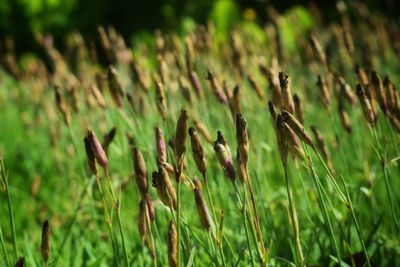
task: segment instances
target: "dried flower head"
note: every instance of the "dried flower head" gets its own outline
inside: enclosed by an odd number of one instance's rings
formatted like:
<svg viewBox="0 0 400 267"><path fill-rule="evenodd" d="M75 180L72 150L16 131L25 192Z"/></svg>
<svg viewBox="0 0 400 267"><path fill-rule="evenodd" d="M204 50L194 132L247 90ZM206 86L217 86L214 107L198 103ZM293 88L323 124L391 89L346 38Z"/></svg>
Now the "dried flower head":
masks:
<svg viewBox="0 0 400 267"><path fill-rule="evenodd" d="M230 153L231 152L226 149L227 146L222 143L217 139L214 143L214 150L216 154L217 158L218 161L223 169L226 176L232 181L236 180L236 176L232 160L232 157Z"/></svg>
<svg viewBox="0 0 400 267"><path fill-rule="evenodd" d="M197 74L194 70L193 70L189 72L189 79L191 84L194 89L195 92L197 96L201 97L203 94L203 88L201 83Z"/></svg>
<svg viewBox="0 0 400 267"><path fill-rule="evenodd" d="M47 266L48 261L50 254L50 226L48 221L47 220L43 223L42 232L41 251L42 256L46 266Z"/></svg>
<svg viewBox="0 0 400 267"><path fill-rule="evenodd" d="M282 96L282 108L287 110L291 113L295 112L294 111L294 105L293 98L291 92L291 90L289 84L289 76L282 72L279 72L279 80Z"/></svg>
<svg viewBox="0 0 400 267"><path fill-rule="evenodd" d="M120 79L119 75L115 67L111 65L112 66L109 66L107 74L108 74L108 83L110 92L113 99L115 103L116 103L118 107L122 107L123 101L122 96L123 98L123 90L122 83Z"/></svg>
<svg viewBox="0 0 400 267"><path fill-rule="evenodd" d="M86 137L85 136L84 141L86 154L89 168L90 168L91 172L95 175L97 175L97 169L95 156L93 152L88 138Z"/></svg>
<svg viewBox="0 0 400 267"><path fill-rule="evenodd" d="M202 225L206 230L206 231L210 231L210 229L213 223L209 209L203 195L200 181L198 179L194 179L193 182L195 187L194 190L195 200L200 220Z"/></svg>
<svg viewBox="0 0 400 267"><path fill-rule="evenodd" d="M237 143L240 157L241 161L245 164L247 164L248 160L249 147L249 143L248 132L247 123L241 113L236 114L236 131Z"/></svg>
<svg viewBox="0 0 400 267"><path fill-rule="evenodd" d="M186 142L188 135L188 117L189 119L188 113L186 109L182 108L178 120L176 128L175 147L175 151L178 162L179 165L183 164L184 153L186 152Z"/></svg>
<svg viewBox="0 0 400 267"><path fill-rule="evenodd" d="M250 75L247 76L248 80L251 87L256 93L260 99L261 100L263 100L265 95L264 92L259 85L255 82L254 78Z"/></svg>
<svg viewBox="0 0 400 267"><path fill-rule="evenodd" d="M166 120L167 116L167 107L164 89L163 84L159 81L157 82L156 83L156 103L157 109L160 115L163 119L164 120Z"/></svg>
<svg viewBox="0 0 400 267"><path fill-rule="evenodd" d="M205 176L206 170L206 159L203 148L201 144L199 136L195 128L191 127L190 129L189 127L189 134L191 138L191 142L193 158L196 164L197 168L202 175Z"/></svg>
<svg viewBox="0 0 400 267"><path fill-rule="evenodd" d="M321 77L321 75L318 75L317 86L319 87L320 97L324 107L329 111L330 111L331 107L330 108L331 102L331 96L326 82L324 78Z"/></svg>
<svg viewBox="0 0 400 267"><path fill-rule="evenodd" d="M106 152L107 155L108 148L110 144L111 144L115 137L116 133L116 127L113 127L109 132L104 135L103 139L102 146Z"/></svg>
<svg viewBox="0 0 400 267"><path fill-rule="evenodd" d="M167 160L167 154L165 141L163 135L161 128L157 127L155 127L155 138L156 142L157 158L157 163L159 164L162 162L166 162Z"/></svg>
<svg viewBox="0 0 400 267"><path fill-rule="evenodd" d="M308 133L306 131L302 124L291 114L285 110L283 110L282 113L282 117L284 121L294 132L302 141L313 148L314 148L312 140Z"/></svg>
<svg viewBox="0 0 400 267"><path fill-rule="evenodd" d="M178 261L177 257L178 257L177 253L178 245L177 236L177 232L175 224L172 220L169 225L168 236L168 256L169 266L172 267L177 267L178 265Z"/></svg>
<svg viewBox="0 0 400 267"><path fill-rule="evenodd" d="M142 200L141 200L139 205L138 224L138 228L139 232L142 242L144 242L145 237L147 234L147 206L146 201Z"/></svg>
<svg viewBox="0 0 400 267"><path fill-rule="evenodd" d="M202 137L210 144L212 144L212 138L211 134L207 128L201 121L197 119L193 119L195 127Z"/></svg>
<svg viewBox="0 0 400 267"><path fill-rule="evenodd" d="M285 167L287 165L288 151L288 145L287 130L287 126L283 117L283 115L279 114L278 114L276 122L276 138L281 159L282 162Z"/></svg>
<svg viewBox="0 0 400 267"><path fill-rule="evenodd" d="M376 116L374 111L372 107L370 99L368 98L364 89L360 83L358 83L357 86L356 92L360 102L364 115L364 116L368 123L369 123L373 126L375 124L376 120Z"/></svg>
<svg viewBox="0 0 400 267"><path fill-rule="evenodd" d="M133 150L133 160L134 166L135 178L139 191L142 196L146 195L148 191L148 182L147 171L145 161L141 152L138 147L134 147Z"/></svg>
<svg viewBox="0 0 400 267"><path fill-rule="evenodd" d="M297 94L294 94L293 97L293 99L295 107L295 115L300 122L300 123L304 124L304 114L302 104L300 100L300 99Z"/></svg>
<svg viewBox="0 0 400 267"><path fill-rule="evenodd" d="M176 209L176 194L170 178L168 173L163 166L159 166L158 172L153 172L153 186L156 187L158 195L163 203L167 206L172 209Z"/></svg>
<svg viewBox="0 0 400 267"><path fill-rule="evenodd" d="M222 89L222 88L219 82L210 70L208 70L207 73L207 79L210 83L210 85L218 101L223 104L227 104L228 102L227 96L226 95Z"/></svg>
<svg viewBox="0 0 400 267"><path fill-rule="evenodd" d="M92 130L88 129L87 132L87 138L91 147L91 149L96 159L97 163L99 163L106 172L108 169L108 159L106 154L104 150L96 136Z"/></svg>
<svg viewBox="0 0 400 267"><path fill-rule="evenodd" d="M376 71L372 71L371 74L371 86L377 99L377 100L382 111L386 116L387 113L387 105L386 96L384 90L383 83L380 77Z"/></svg>

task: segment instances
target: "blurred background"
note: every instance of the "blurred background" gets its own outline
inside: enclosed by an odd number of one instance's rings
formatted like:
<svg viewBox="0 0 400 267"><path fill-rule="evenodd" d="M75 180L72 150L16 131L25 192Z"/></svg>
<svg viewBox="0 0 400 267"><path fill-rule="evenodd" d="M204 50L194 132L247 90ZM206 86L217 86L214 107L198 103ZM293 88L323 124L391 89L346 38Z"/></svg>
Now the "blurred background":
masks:
<svg viewBox="0 0 400 267"><path fill-rule="evenodd" d="M97 25L112 25L124 36L128 43L132 43L132 38L144 36L158 29L165 31L174 31L181 33L196 23L205 23L210 19L223 24L222 30L236 21L243 19L244 15L261 24L269 19L265 7L272 5L281 13L294 6L301 5L308 9L318 6L325 12L325 19L334 20L337 14L334 1L307 1L281 0L277 1L259 0L149 0L142 1L134 0L0 0L0 38L7 37L14 39L17 53L35 49L35 44L33 36L34 32L50 33L54 36L56 44L62 45L64 36L68 33L78 29L85 37L95 36ZM362 2L372 11L383 13L388 16L399 17L400 1L392 0L367 0Z"/></svg>

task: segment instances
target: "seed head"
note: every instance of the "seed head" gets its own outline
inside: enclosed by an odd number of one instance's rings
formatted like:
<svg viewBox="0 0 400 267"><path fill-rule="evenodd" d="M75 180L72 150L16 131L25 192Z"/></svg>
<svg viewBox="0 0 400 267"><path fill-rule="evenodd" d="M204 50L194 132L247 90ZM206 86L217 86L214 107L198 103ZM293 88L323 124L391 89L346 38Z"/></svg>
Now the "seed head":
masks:
<svg viewBox="0 0 400 267"><path fill-rule="evenodd" d="M162 202L167 206L172 209L176 209L176 194L168 173L163 166L159 166L158 172L153 172L153 186L155 186L157 190L157 192Z"/></svg>
<svg viewBox="0 0 400 267"><path fill-rule="evenodd" d="M111 95L115 103L116 103L118 107L122 107L123 101L122 99L123 95L123 89L121 80L115 67L111 65L108 69L108 83Z"/></svg>
<svg viewBox="0 0 400 267"><path fill-rule="evenodd" d="M223 169L226 176L227 177L233 182L236 178L235 172L232 161L232 156L231 158L230 152L227 151L226 146L225 146L217 140L217 141L214 142L214 150L216 154L217 158L218 161Z"/></svg>
<svg viewBox="0 0 400 267"><path fill-rule="evenodd" d="M147 206L146 201L142 200L141 199L139 206L138 225L139 234L140 234L142 242L144 242L144 239L147 233Z"/></svg>
<svg viewBox="0 0 400 267"><path fill-rule="evenodd" d="M314 148L311 137L309 135L306 131L302 124L291 114L285 110L283 110L282 113L282 117L284 121L294 132L302 141L313 148Z"/></svg>
<svg viewBox="0 0 400 267"><path fill-rule="evenodd" d="M178 119L176 130L175 145L175 151L179 166L180 165L184 162L183 161L184 154L186 151L186 142L188 135L188 113L185 109L181 109L180 115Z"/></svg>
<svg viewBox="0 0 400 267"><path fill-rule="evenodd" d="M228 102L227 96L225 94L221 87L220 83L212 73L209 69L207 72L207 79L210 83L212 89L218 101L223 104L227 104Z"/></svg>
<svg viewBox="0 0 400 267"><path fill-rule="evenodd" d="M376 71L372 71L371 74L371 86L373 90L382 111L386 116L387 113L387 105L386 96L384 90L382 81Z"/></svg>
<svg viewBox="0 0 400 267"><path fill-rule="evenodd" d="M191 138L191 143L193 158L196 164L197 168L201 174L205 175L206 171L206 159L202 145L201 145L199 136L195 128L191 127L190 129L189 127L189 134Z"/></svg>
<svg viewBox="0 0 400 267"><path fill-rule="evenodd" d="M194 119L194 123L195 127L201 136L210 144L212 144L212 138L211 134L207 128L200 120Z"/></svg>
<svg viewBox="0 0 400 267"><path fill-rule="evenodd" d="M205 229L207 231L209 231L213 222L208 208L202 192L200 180L194 179L193 182L195 186L194 191L195 200L200 220L202 225Z"/></svg>
<svg viewBox="0 0 400 267"><path fill-rule="evenodd" d="M291 90L289 84L289 76L282 72L279 72L279 80L282 96L282 108L287 110L291 113L295 112L294 111L294 107L293 98L291 92Z"/></svg>
<svg viewBox="0 0 400 267"><path fill-rule="evenodd" d="M167 108L165 94L163 84L159 81L157 82L156 83L156 101L157 109L160 115L163 119L164 120L166 120L167 116Z"/></svg>
<svg viewBox="0 0 400 267"><path fill-rule="evenodd" d="M113 127L109 132L104 135L103 140L102 146L106 152L107 155L108 148L109 146L112 142L113 141L116 134L116 127Z"/></svg>
<svg viewBox="0 0 400 267"><path fill-rule="evenodd" d="M368 123L369 123L373 126L374 125L376 121L376 117L375 113L372 108L372 106L370 100L367 96L365 91L361 84L358 83L357 86L357 95L359 99L364 115L364 116Z"/></svg>
<svg viewBox="0 0 400 267"><path fill-rule="evenodd" d="M91 171L94 175L97 175L97 169L95 156L93 152L88 138L86 137L85 136L84 141L86 154L89 167Z"/></svg>
<svg viewBox="0 0 400 267"><path fill-rule="evenodd" d="M177 251L177 245L178 247L177 238L177 232L175 224L172 220L169 225L168 236L168 256L169 266L172 267L176 267L178 266Z"/></svg>
<svg viewBox="0 0 400 267"><path fill-rule="evenodd" d="M42 256L46 266L50 255L50 228L49 223L47 220L43 223L42 232L41 251Z"/></svg>
<svg viewBox="0 0 400 267"><path fill-rule="evenodd" d="M108 169L108 159L106 154L104 150L96 136L92 130L88 129L87 132L88 133L87 138L91 147L91 149L96 159L96 160L100 165L106 172Z"/></svg>
<svg viewBox="0 0 400 267"><path fill-rule="evenodd" d="M167 160L167 156L165 140L164 139L162 130L158 127L156 127L155 130L156 147L157 153L157 162L159 163L168 161Z"/></svg>
<svg viewBox="0 0 400 267"><path fill-rule="evenodd" d="M300 123L304 124L304 116L302 104L297 94L294 94L293 99L295 107L295 114L298 119L300 122Z"/></svg>
<svg viewBox="0 0 400 267"><path fill-rule="evenodd" d="M241 161L245 164L247 164L248 160L249 147L249 143L248 132L247 123L241 113L236 114L236 131L237 143L240 157Z"/></svg>
<svg viewBox="0 0 400 267"><path fill-rule="evenodd" d="M251 75L248 75L248 80L251 87L256 93L260 99L261 100L263 100L265 95L263 90L260 87L255 81Z"/></svg>
<svg viewBox="0 0 400 267"><path fill-rule="evenodd" d="M330 111L331 99L330 93L326 82L325 79L318 75L317 86L319 87L320 97L323 104L325 108L329 111Z"/></svg>
<svg viewBox="0 0 400 267"><path fill-rule="evenodd" d="M201 83L197 74L194 70L193 70L189 72L189 79L191 84L194 89L195 92L200 98L203 94L203 88Z"/></svg>
<svg viewBox="0 0 400 267"><path fill-rule="evenodd" d="M148 182L147 171L145 161L141 152L138 147L134 147L133 150L133 160L134 166L135 178L139 191L143 197L144 196L148 193Z"/></svg>
<svg viewBox="0 0 400 267"><path fill-rule="evenodd" d="M285 122L282 114L278 114L276 122L276 136L278 147L278 148L283 165L285 166L287 165L288 151L288 146L287 129L286 125L287 126Z"/></svg>

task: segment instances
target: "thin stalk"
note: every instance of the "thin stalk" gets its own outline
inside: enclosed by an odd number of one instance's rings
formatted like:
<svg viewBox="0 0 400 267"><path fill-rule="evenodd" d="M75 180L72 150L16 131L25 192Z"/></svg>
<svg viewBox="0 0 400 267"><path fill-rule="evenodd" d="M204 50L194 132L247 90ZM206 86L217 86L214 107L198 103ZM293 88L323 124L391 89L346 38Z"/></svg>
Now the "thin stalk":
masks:
<svg viewBox="0 0 400 267"><path fill-rule="evenodd" d="M180 177L178 178L177 187L177 216L176 220L177 228L177 245L178 243L177 249L177 253L178 267L182 266L181 265L181 261L180 257L181 251L180 247L181 229L180 224L181 218L180 201L181 195L180 197L181 191L181 184Z"/></svg>
<svg viewBox="0 0 400 267"><path fill-rule="evenodd" d="M112 228L112 223L111 218L109 214L106 202L105 197L103 190L102 185L100 181L99 177L96 173L96 181L98 188L103 204L104 214L106 223L108 227L109 233L112 241L114 256L116 259L117 265L119 266L118 254L117 251L115 239Z"/></svg>
<svg viewBox="0 0 400 267"><path fill-rule="evenodd" d="M149 211L147 207L146 208L146 221L147 227L149 230L149 238L148 242L150 249L151 247L152 252L156 253L155 246L154 238L153 237L151 225ZM154 256L153 261L153 265L156 266L157 266L157 258L155 253L152 257Z"/></svg>
<svg viewBox="0 0 400 267"><path fill-rule="evenodd" d="M292 196L289 177L287 167L288 166L284 165L284 170L286 183L286 187L288 196L289 205L290 213L295 241L296 261L296 265L301 267L304 266L304 259L303 252L302 252L300 239L297 214L295 206L292 200Z"/></svg>
<svg viewBox="0 0 400 267"><path fill-rule="evenodd" d="M5 258L6 265L9 266L10 266L6 250L5 246L5 242L4 241L1 226L0 229L0 240L3 253L3 257Z"/></svg>
<svg viewBox="0 0 400 267"><path fill-rule="evenodd" d="M14 262L17 262L18 259L17 254L17 245L16 234L14 217L13 212L13 207L11 198L9 190L8 179L8 178L5 171L3 160L4 159L0 158L0 165L4 182L7 198L8 209L10 225L11 227L13 243L13 250Z"/></svg>
<svg viewBox="0 0 400 267"><path fill-rule="evenodd" d="M78 198L77 203L72 217L69 223L65 234L58 249L57 254L52 264L57 267L57 264L58 260L62 253L62 251L65 245L67 240L70 235L72 230L72 226L73 226L78 216L79 209L81 208L82 201L91 188L93 183L95 179L95 176L92 176L90 180L88 181L87 186L86 186L84 191L79 194Z"/></svg>
<svg viewBox="0 0 400 267"><path fill-rule="evenodd" d="M390 187L389 180L389 176L388 174L385 160L386 160L382 152L382 148L381 148L377 135L375 127L371 127L374 138L378 149L378 159L380 162L381 167L384 174L384 176L385 184L389 202L392 215L395 226L398 232L400 230L398 220L395 211L392 194Z"/></svg>
<svg viewBox="0 0 400 267"><path fill-rule="evenodd" d="M206 177L206 173L203 173L203 178L205 185L207 194L208 202L210 203L213 219L216 226L217 220L217 219L214 206L212 199L210 190L208 185L208 181ZM217 246L220 253L221 259L223 263L223 266L226 266L222 244L218 244L217 238L215 236L214 241L215 241ZM217 227L216 228L217 230ZM217 235L218 237L218 234Z"/></svg>
<svg viewBox="0 0 400 267"><path fill-rule="evenodd" d="M116 210L116 214L117 216L120 233L124 253L125 263L126 261L126 266L129 266L129 262L127 250L125 240L122 223L120 211L120 201L117 201L116 196L114 192L113 186L109 175L108 170L106 172L106 176L111 193L113 204L113 206Z"/></svg>
<svg viewBox="0 0 400 267"><path fill-rule="evenodd" d="M163 243L162 242L158 231L156 222L154 220L153 222L153 227L155 232L156 238L158 242L158 246L161 248ZM165 254L164 255L164 250L162 249L160 249L161 259L165 262L163 263L167 263L168 261Z"/></svg>
<svg viewBox="0 0 400 267"><path fill-rule="evenodd" d="M242 199L239 188L236 181L234 183L237 196L238 195L239 195L241 210L242 208L241 212L243 217L243 222L245 229L247 244L248 245L251 262L251 265L254 267L254 261L251 246L252 248L251 243L248 231L246 220L247 220L246 215L246 205L244 204L244 200L242 200Z"/></svg>
<svg viewBox="0 0 400 267"><path fill-rule="evenodd" d="M342 175L340 175L343 186L345 190L346 196L350 205L349 206L348 208L350 209L352 216L352 218L356 227L357 233L359 237L367 263L367 267L371 267L371 265L369 257L362 233L359 225L353 208L351 199L346 185L344 179Z"/></svg>
<svg viewBox="0 0 400 267"><path fill-rule="evenodd" d="M260 221L258 213L253 190L249 173L248 169L248 165L246 164L245 166L247 183L249 188L250 195L253 207L258 236L262 251L262 254L264 257L265 253L265 249L262 234L260 225ZM263 256L262 261L264 264L264 258Z"/></svg>
<svg viewBox="0 0 400 267"><path fill-rule="evenodd" d="M214 241L211 235L211 232L209 231L208 230L207 234L209 246L210 246L214 255L215 263L213 263L217 266L220 266L218 259L218 256L217 251L214 245Z"/></svg>
<svg viewBox="0 0 400 267"><path fill-rule="evenodd" d="M309 157L308 161L310 172L316 187L320 204L321 210L323 214L325 222L328 226L329 231L330 235L331 241L332 242L337 255L339 266L342 266L341 259L340 251L338 247L336 239L334 233L329 215L327 209L321 189L320 184L319 178L316 173L309 153L308 149L306 149L308 157Z"/></svg>

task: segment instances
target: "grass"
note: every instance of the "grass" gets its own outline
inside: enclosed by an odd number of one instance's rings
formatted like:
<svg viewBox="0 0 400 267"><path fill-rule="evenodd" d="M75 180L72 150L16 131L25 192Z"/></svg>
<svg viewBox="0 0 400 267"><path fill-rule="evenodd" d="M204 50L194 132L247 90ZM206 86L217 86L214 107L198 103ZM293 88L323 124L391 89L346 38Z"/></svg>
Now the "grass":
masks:
<svg viewBox="0 0 400 267"><path fill-rule="evenodd" d="M34 54L16 58L23 74L15 77L9 73L5 62L0 68L0 154L1 158L0 209L0 266L14 266L20 257L24 257L26 266L43 266L40 249L42 223L48 219L51 229L49 266L166 266L168 261L168 230L171 220L176 223L176 261L178 266L309 266L400 266L400 243L397 213L400 203L399 133L392 120L381 112L377 100L372 100L378 119L369 134L370 123L366 121L359 100L353 104L343 100L328 72L338 73L349 84L353 94L359 79L352 68L359 63L368 73L370 65L381 76L388 75L395 86L399 84L397 51L389 37L394 24L386 18L375 14L374 29L362 18L354 17L350 33L355 49L349 49L330 25L313 22L313 40L329 51L325 62L309 42L309 30L298 24L297 17L292 13L282 15L285 27L281 28L279 18L264 31L256 23L241 22L233 29L235 41L223 41L223 36L198 30L190 38L204 38L207 42L200 48L201 39L192 39L193 53L190 66L198 75L203 92L195 91L187 75L185 39L171 34L155 37L153 46L137 41L131 49L120 45L111 53L119 80L103 87L96 77L107 72L106 68L91 58L88 50L75 35L71 35L61 63L53 48L45 48L56 65L51 81L42 62ZM267 102L280 87L270 90L270 82L258 64L270 68L274 82L281 70L289 75L289 89L302 103L305 133L311 132L311 124L318 128L330 156L329 162L311 147L304 134L283 135L289 159L282 166L274 117L271 125ZM169 174L177 199L176 210L165 206L148 179L148 190L156 215L153 220L147 207L145 214L147 233L141 238L138 228L139 203L143 196L135 182L132 155L133 146L139 148L144 157L147 173L145 180L159 167L154 132L156 125L160 128L166 143L166 162L175 167ZM108 169L94 175L88 166L83 140L89 127L100 140L113 126L117 129L115 138L107 149ZM215 229L207 231L201 224L194 197L192 179L200 176L205 198ZM195 126L207 168L199 170L193 156L187 130ZM328 107L321 100L317 80L319 74L327 84L331 99ZM351 133L342 127L337 111L340 102L351 120ZM182 107L189 113L188 123L178 135L175 131ZM279 53L273 28L277 27L284 36L289 24L292 36L282 38ZM221 151L215 153L213 141L217 139L217 130L224 134L227 145L218 140ZM87 88L96 83L106 105L100 105L96 95ZM156 51L162 54L167 68L158 68ZM208 139L194 121L201 121L213 139ZM130 68L129 52L140 71L133 74ZM189 90L182 90L178 82L181 75L186 80ZM54 84L58 84L60 100L54 101ZM212 85L206 80L208 69L215 80ZM238 126L235 119L238 112L245 121ZM162 85L162 93L156 91L156 82L162 80ZM284 129L293 129L293 124L283 121ZM112 46L116 44L111 31L107 30ZM268 64L279 54L279 65ZM237 164L248 155L243 169ZM186 141L177 148L177 136ZM227 169L228 161L234 168L234 174ZM175 178L181 174L184 179L177 183ZM281 106L275 103L277 113L281 113ZM387 23L388 28L381 29L381 22ZM138 75L150 84L139 82ZM392 108L395 117L400 108ZM283 40L297 40L289 45ZM12 58L13 50L5 50ZM236 161L238 144L240 159ZM98 57L104 52L100 46ZM64 123L69 116L70 125ZM61 68L63 61L68 68ZM121 89L124 94L120 103Z"/></svg>

